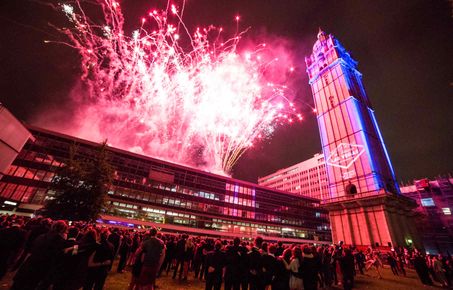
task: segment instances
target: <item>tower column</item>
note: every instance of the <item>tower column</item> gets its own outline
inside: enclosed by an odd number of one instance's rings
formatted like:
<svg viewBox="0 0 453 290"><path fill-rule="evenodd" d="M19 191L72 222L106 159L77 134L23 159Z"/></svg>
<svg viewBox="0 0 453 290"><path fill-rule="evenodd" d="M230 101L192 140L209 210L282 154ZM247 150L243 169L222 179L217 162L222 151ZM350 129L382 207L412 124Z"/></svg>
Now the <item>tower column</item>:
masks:
<svg viewBox="0 0 453 290"><path fill-rule="evenodd" d="M320 30L311 55L305 58L306 65L315 105L322 147L326 163L326 169L329 185L329 198L322 200L323 205L329 212L334 242L342 240L347 244L351 244L367 246L377 243L382 246L390 246L403 245L407 240L417 241L410 217L416 205L415 201L401 196L392 166L369 99L362 83L361 74L357 69L357 63L335 37Z"/></svg>

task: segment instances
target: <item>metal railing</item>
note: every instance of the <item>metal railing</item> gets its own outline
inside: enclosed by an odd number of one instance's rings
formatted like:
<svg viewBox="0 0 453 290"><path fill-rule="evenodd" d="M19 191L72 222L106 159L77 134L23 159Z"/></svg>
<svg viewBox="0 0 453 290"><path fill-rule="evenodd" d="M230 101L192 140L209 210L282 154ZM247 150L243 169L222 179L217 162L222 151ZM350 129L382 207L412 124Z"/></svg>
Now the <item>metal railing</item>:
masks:
<svg viewBox="0 0 453 290"><path fill-rule="evenodd" d="M389 192L382 190L378 190L380 191L372 191L364 192L353 194L348 194L343 196L335 197L320 201L322 205L330 203L353 200L371 197L374 196L396 196L403 199L408 200L415 202L413 199L407 197L400 194L397 194Z"/></svg>

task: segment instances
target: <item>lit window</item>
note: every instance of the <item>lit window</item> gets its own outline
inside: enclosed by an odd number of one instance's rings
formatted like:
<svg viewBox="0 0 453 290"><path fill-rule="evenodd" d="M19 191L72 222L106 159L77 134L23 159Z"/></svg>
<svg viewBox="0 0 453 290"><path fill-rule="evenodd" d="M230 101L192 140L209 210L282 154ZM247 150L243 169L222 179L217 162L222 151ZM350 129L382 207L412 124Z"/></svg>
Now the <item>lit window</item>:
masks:
<svg viewBox="0 0 453 290"><path fill-rule="evenodd" d="M421 201L422 206L427 207L435 206L435 204L432 198L422 198Z"/></svg>
<svg viewBox="0 0 453 290"><path fill-rule="evenodd" d="M451 211L450 208L442 208L442 210L445 216L446 215L451 215Z"/></svg>

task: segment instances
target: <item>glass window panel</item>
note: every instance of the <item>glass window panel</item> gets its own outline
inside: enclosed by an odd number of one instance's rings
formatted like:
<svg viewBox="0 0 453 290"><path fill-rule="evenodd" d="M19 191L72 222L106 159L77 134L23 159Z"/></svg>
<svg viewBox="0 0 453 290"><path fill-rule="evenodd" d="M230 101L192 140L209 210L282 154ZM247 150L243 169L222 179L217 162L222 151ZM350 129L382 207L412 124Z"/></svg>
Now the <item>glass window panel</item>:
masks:
<svg viewBox="0 0 453 290"><path fill-rule="evenodd" d="M23 177L24 176L26 172L26 168L22 167L19 166L16 171L15 170L14 176L21 177Z"/></svg>
<svg viewBox="0 0 453 290"><path fill-rule="evenodd" d="M2 192L1 196L6 198L10 198L12 194L17 186L17 184L7 184L3 191Z"/></svg>
<svg viewBox="0 0 453 290"><path fill-rule="evenodd" d="M8 183L2 182L0 182L0 193L1 193L3 189L6 185Z"/></svg>
<svg viewBox="0 0 453 290"><path fill-rule="evenodd" d="M23 185L19 185L15 190L11 197L11 199L16 200L20 200L25 193L27 187Z"/></svg>
<svg viewBox="0 0 453 290"><path fill-rule="evenodd" d="M44 177L46 173L46 171L40 170L38 170L35 176L35 179L39 180L43 180Z"/></svg>
<svg viewBox="0 0 453 290"><path fill-rule="evenodd" d="M435 206L435 204L432 198L422 198L421 201L422 206L427 207Z"/></svg>
<svg viewBox="0 0 453 290"><path fill-rule="evenodd" d="M25 193L21 199L21 202L25 202L28 203L33 195L36 191L36 188L32 187L28 187L26 191L25 192Z"/></svg>
<svg viewBox="0 0 453 290"><path fill-rule="evenodd" d="M47 172L47 173L44 178L43 181L49 182L52 181L53 177L54 177L54 173L52 172Z"/></svg>
<svg viewBox="0 0 453 290"><path fill-rule="evenodd" d="M17 166L13 165L12 165L8 168L8 169L6 173L8 175L14 175L15 170L16 172Z"/></svg>
<svg viewBox="0 0 453 290"><path fill-rule="evenodd" d="M26 172L24 176L25 178L32 179L34 178L34 174L35 175L37 170L35 169L31 169L29 168Z"/></svg>
<svg viewBox="0 0 453 290"><path fill-rule="evenodd" d="M32 198L31 203L36 204L42 204L44 200L46 191L46 189L38 189Z"/></svg>

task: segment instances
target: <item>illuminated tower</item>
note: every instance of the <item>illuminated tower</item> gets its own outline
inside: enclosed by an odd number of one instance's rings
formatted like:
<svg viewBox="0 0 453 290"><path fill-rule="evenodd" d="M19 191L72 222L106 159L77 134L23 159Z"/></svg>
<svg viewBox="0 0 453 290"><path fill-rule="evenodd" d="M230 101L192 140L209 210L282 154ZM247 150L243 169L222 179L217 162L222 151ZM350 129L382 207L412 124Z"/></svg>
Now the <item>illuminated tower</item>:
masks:
<svg viewBox="0 0 453 290"><path fill-rule="evenodd" d="M323 152L325 157L327 174L329 185L329 199L323 201L329 213L334 241L341 240L348 244L363 245L378 244L383 246L394 245L403 245L407 243L418 243L414 226L410 220L414 203L399 195L399 190L390 160L377 124L371 104L362 84L361 74L357 69L357 63L334 37L320 30L311 55L305 59L306 65L315 105Z"/></svg>

